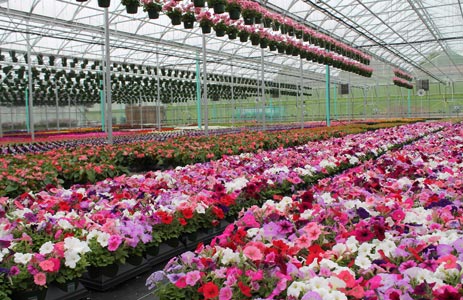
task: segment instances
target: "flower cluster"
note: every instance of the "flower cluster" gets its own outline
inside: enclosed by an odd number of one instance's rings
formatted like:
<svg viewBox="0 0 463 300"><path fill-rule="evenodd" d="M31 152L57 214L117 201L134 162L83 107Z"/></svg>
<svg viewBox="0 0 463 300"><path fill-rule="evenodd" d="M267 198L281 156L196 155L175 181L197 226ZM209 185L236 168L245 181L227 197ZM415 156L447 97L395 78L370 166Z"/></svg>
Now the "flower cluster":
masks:
<svg viewBox="0 0 463 300"><path fill-rule="evenodd" d="M194 253L188 252L171 260L164 269L153 274L146 282L159 296L176 294L180 299L184 296L226 299L436 299L462 299L463 243L462 233L463 193L463 158L460 154L463 143L463 125L448 125L442 132L433 133L398 150L386 153L377 160L370 160L339 175L322 180L310 189L296 192L290 197L274 197L261 207L255 206L241 212L240 217L208 246L200 246Z"/></svg>
<svg viewBox="0 0 463 300"><path fill-rule="evenodd" d="M304 182L310 182L324 174L331 174L349 165L355 165L370 155L377 155L395 145L407 142L442 127L442 123L418 123L319 141L314 141L293 148L262 151L256 154L249 153L233 156L225 156L220 160L177 168L173 170L150 172L144 175L122 176L105 180L89 186L74 185L70 189L54 188L36 193L26 193L15 199L1 198L1 217L0 238L8 241L2 251L1 270L5 270L17 288L37 274L42 273L37 280L42 285L44 273L48 283L56 278L57 260L40 267L41 262L54 258L60 259L60 278L76 278L87 264L94 266L103 266L113 263L123 263L130 254L142 254L146 247L203 228L212 227L227 216L234 216L236 212L261 201L266 194L288 194ZM248 256L258 255L254 248L249 248Z"/></svg>

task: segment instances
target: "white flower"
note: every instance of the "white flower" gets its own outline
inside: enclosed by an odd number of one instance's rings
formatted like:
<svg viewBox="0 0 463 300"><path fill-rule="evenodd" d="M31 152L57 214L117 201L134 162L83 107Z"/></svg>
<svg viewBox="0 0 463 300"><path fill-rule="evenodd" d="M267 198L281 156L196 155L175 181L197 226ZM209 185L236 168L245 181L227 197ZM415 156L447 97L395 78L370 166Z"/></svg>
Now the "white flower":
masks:
<svg viewBox="0 0 463 300"><path fill-rule="evenodd" d="M18 264L20 264L27 265L31 259L32 258L32 254L30 253L15 253L14 256L14 262Z"/></svg>
<svg viewBox="0 0 463 300"><path fill-rule="evenodd" d="M336 164L325 159L323 160L319 163L319 165L320 167L325 168L329 167L334 168L336 167Z"/></svg>
<svg viewBox="0 0 463 300"><path fill-rule="evenodd" d="M299 298L304 286L303 283L295 281L287 288L287 296L290 297Z"/></svg>
<svg viewBox="0 0 463 300"><path fill-rule="evenodd" d="M321 196L321 197L323 200L325 204L329 204L333 202L334 199L332 198L330 193L326 192L328 193L323 193Z"/></svg>
<svg viewBox="0 0 463 300"><path fill-rule="evenodd" d="M97 237L97 242L104 248L108 246L108 243L110 236L111 235L105 232L99 232L98 236Z"/></svg>
<svg viewBox="0 0 463 300"><path fill-rule="evenodd" d="M233 192L238 190L242 190L246 185L248 182L248 180L244 177L237 177L239 178L235 178L233 181L225 183L225 186L227 193Z"/></svg>
<svg viewBox="0 0 463 300"><path fill-rule="evenodd" d="M358 249L358 247L359 243L355 237L356 236L350 236L346 241L345 243L348 249L352 252L356 252Z"/></svg>
<svg viewBox="0 0 463 300"><path fill-rule="evenodd" d="M313 210L309 209L307 209L300 215L300 219L305 220L310 220L313 214Z"/></svg>
<svg viewBox="0 0 463 300"><path fill-rule="evenodd" d="M332 249L337 255L337 256L341 257L347 250L347 246L345 244L339 243L335 245L334 245Z"/></svg>
<svg viewBox="0 0 463 300"><path fill-rule="evenodd" d="M247 236L248 238L252 238L256 236L260 231L260 228L251 228L247 230Z"/></svg>
<svg viewBox="0 0 463 300"><path fill-rule="evenodd" d="M205 214L206 208L206 206L202 203L197 203L196 208L195 206L195 211L199 214Z"/></svg>
<svg viewBox="0 0 463 300"><path fill-rule="evenodd" d="M236 264L240 262L240 254L235 252L232 250L228 248L227 248L222 251L222 256L221 263L225 265L234 264Z"/></svg>
<svg viewBox="0 0 463 300"><path fill-rule="evenodd" d="M346 282L337 277L331 276L328 280L330 284L330 286L334 289L345 288L346 286Z"/></svg>
<svg viewBox="0 0 463 300"><path fill-rule="evenodd" d="M75 228L70 224L70 222L65 219L60 219L57 223L62 229L67 230Z"/></svg>
<svg viewBox="0 0 463 300"><path fill-rule="evenodd" d="M332 300L346 300L348 299L346 295L343 293L339 291L330 291L329 299Z"/></svg>
<svg viewBox="0 0 463 300"><path fill-rule="evenodd" d="M40 247L39 252L41 255L45 255L53 252L54 248L54 244L50 241L49 241L45 243Z"/></svg>
<svg viewBox="0 0 463 300"><path fill-rule="evenodd" d="M280 202L279 202L275 205L276 209L277 209L282 212L285 212L287 208L289 208L292 204L293 202L291 198L289 197L283 197Z"/></svg>
<svg viewBox="0 0 463 300"><path fill-rule="evenodd" d="M398 180L397 179L397 184L398 184L400 189L403 189L404 186L408 187L407 188L412 185L412 181L408 178L407 177L403 177Z"/></svg>
<svg viewBox="0 0 463 300"><path fill-rule="evenodd" d="M82 254L90 251L90 249L88 246L87 242L83 241L81 241L78 239L74 237L66 237L64 241L64 246L65 252L70 252L70 251Z"/></svg>
<svg viewBox="0 0 463 300"><path fill-rule="evenodd" d="M353 156L349 159L349 163L353 165L357 164L358 162L359 164L359 159L357 157Z"/></svg>
<svg viewBox="0 0 463 300"><path fill-rule="evenodd" d="M66 250L64 255L65 259L65 265L70 268L73 269L74 269L81 258L79 254L76 251L70 250L67 251Z"/></svg>
<svg viewBox="0 0 463 300"><path fill-rule="evenodd" d="M370 259L365 256L357 256L357 258L355 260L355 265L362 269L368 269L372 264L370 260Z"/></svg>
<svg viewBox="0 0 463 300"><path fill-rule="evenodd" d="M3 248L0 252L0 262L2 261L5 256L9 253L9 249L7 248Z"/></svg>

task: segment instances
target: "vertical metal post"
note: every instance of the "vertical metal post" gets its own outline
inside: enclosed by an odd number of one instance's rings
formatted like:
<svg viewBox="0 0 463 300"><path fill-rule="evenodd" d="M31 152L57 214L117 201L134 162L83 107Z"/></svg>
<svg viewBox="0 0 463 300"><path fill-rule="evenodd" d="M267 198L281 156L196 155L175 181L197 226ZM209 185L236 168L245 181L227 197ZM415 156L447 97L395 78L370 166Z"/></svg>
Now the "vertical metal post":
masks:
<svg viewBox="0 0 463 300"><path fill-rule="evenodd" d="M46 129L49 130L48 114L48 105L46 105L48 104L44 105L45 111ZM1 128L1 124L0 122L0 126ZM0 131L1 133L1 129L0 127Z"/></svg>
<svg viewBox="0 0 463 300"><path fill-rule="evenodd" d="M56 108L56 113L55 117L56 117L57 130L60 131L59 113L59 97L57 88L55 88L55 92Z"/></svg>
<svg viewBox="0 0 463 300"><path fill-rule="evenodd" d="M196 87L197 113L197 117L198 129L201 129L202 125L201 114L201 77L199 61L199 54L197 51L196 56Z"/></svg>
<svg viewBox="0 0 463 300"><path fill-rule="evenodd" d="M336 82L333 86L334 100L333 98L334 102L333 104L334 108L334 117L337 121L338 117L337 104L337 84Z"/></svg>
<svg viewBox="0 0 463 300"><path fill-rule="evenodd" d="M139 93L139 98L138 105L140 116L140 128L143 129L143 111L141 102L142 100L141 89Z"/></svg>
<svg viewBox="0 0 463 300"><path fill-rule="evenodd" d="M161 108L160 89L160 81L159 62L159 53L157 50L156 55L156 64L157 84L157 127L158 131L162 130L161 129Z"/></svg>
<svg viewBox="0 0 463 300"><path fill-rule="evenodd" d="M325 85L326 93L326 123L327 127L329 127L331 126L330 117L330 76L330 66L328 65L326 65L326 87Z"/></svg>
<svg viewBox="0 0 463 300"><path fill-rule="evenodd" d="M69 118L68 125L70 129L72 127L71 120L71 100L69 95L68 97L68 112Z"/></svg>
<svg viewBox="0 0 463 300"><path fill-rule="evenodd" d="M303 85L304 87L303 78L303 61L301 57L300 62L300 87L299 91L300 95L300 102L301 120L301 129L304 128L304 113L305 107L303 94Z"/></svg>
<svg viewBox="0 0 463 300"><path fill-rule="evenodd" d="M105 88L106 94L105 92L107 104L107 125L108 143L111 144L113 143L112 118L112 96L111 91L112 87L111 87L110 64L110 47L109 42L110 44L109 27L109 15L108 8L105 8L104 18L105 28L105 68L106 90Z"/></svg>
<svg viewBox="0 0 463 300"><path fill-rule="evenodd" d="M28 111L28 120L31 137L32 141L36 140L35 139L34 125L33 110L33 88L32 67L31 47L32 48L30 41L30 34L28 33L26 34L27 42L27 46L28 68L28 94L27 92L28 100L28 108L26 108Z"/></svg>
<svg viewBox="0 0 463 300"><path fill-rule="evenodd" d="M261 93L262 111L262 116L263 126L263 130L266 130L266 118L265 95L265 90L264 63L264 49L261 49L261 77L262 83L261 81L262 86L261 90L262 94Z"/></svg>
<svg viewBox="0 0 463 300"><path fill-rule="evenodd" d="M30 114L29 107L29 88L26 88L25 93L25 114L26 128L28 133L30 133L30 123L29 112Z"/></svg>
<svg viewBox="0 0 463 300"><path fill-rule="evenodd" d="M208 101L207 92L208 94L207 85L207 81L208 83L207 76L207 62L206 43L206 39L205 34L202 34L202 40L203 60L203 96L204 112L205 116L204 117L205 131L205 135L209 137L208 122Z"/></svg>
<svg viewBox="0 0 463 300"><path fill-rule="evenodd" d="M367 111L366 113L367 100L367 96L366 92L365 87L361 88L363 89L364 100L363 113L364 119L366 119L366 115Z"/></svg>
<svg viewBox="0 0 463 300"><path fill-rule="evenodd" d="M407 114L409 119L411 116L411 89L408 89L408 99L407 104L408 102L407 108L407 112L408 112Z"/></svg>
<svg viewBox="0 0 463 300"><path fill-rule="evenodd" d="M0 111L0 138L4 137L3 136L3 131L2 116L2 111Z"/></svg>
<svg viewBox="0 0 463 300"><path fill-rule="evenodd" d="M231 88L232 106L232 127L236 126L235 125L235 105L234 88L234 78L233 67L233 63L231 60Z"/></svg>

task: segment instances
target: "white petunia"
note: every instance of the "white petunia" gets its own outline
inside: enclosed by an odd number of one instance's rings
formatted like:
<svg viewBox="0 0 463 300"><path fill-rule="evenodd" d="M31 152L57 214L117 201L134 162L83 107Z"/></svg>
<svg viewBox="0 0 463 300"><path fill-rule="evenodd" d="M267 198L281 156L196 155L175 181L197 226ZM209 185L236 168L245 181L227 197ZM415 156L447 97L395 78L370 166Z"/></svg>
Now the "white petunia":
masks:
<svg viewBox="0 0 463 300"><path fill-rule="evenodd" d="M32 254L30 253L15 253L14 256L14 262L18 264L20 264L27 265L32 258Z"/></svg>
<svg viewBox="0 0 463 300"><path fill-rule="evenodd" d="M248 182L248 180L244 177L237 177L239 178L235 178L233 181L225 183L225 187L227 192L228 193L241 190L245 187Z"/></svg>
<svg viewBox="0 0 463 300"><path fill-rule="evenodd" d="M42 255L46 255L52 253L54 249L54 244L50 241L49 241L45 243L40 247L39 252Z"/></svg>
<svg viewBox="0 0 463 300"><path fill-rule="evenodd" d="M365 256L357 256L357 258L355 260L355 265L362 269L366 269L370 268L372 264L370 259Z"/></svg>

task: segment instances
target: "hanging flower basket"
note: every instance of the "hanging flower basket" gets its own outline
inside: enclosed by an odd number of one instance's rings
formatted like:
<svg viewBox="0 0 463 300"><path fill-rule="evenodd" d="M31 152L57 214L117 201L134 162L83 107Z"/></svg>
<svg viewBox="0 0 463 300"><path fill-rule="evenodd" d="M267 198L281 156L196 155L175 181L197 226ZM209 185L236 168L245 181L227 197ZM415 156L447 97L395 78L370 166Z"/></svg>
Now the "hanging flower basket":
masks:
<svg viewBox="0 0 463 300"><path fill-rule="evenodd" d="M248 41L249 35L247 32L242 31L239 33L240 41L241 42L243 42L244 43Z"/></svg>
<svg viewBox="0 0 463 300"><path fill-rule="evenodd" d="M275 22L272 23L272 30L275 31L279 31L280 29L280 23L275 21Z"/></svg>
<svg viewBox="0 0 463 300"><path fill-rule="evenodd" d="M235 40L237 37L237 32L228 32L227 35L228 33L228 38L231 40Z"/></svg>
<svg viewBox="0 0 463 300"><path fill-rule="evenodd" d="M25 291L14 291L12 295L12 299L19 300L45 300L47 293L47 289L37 289L39 290Z"/></svg>
<svg viewBox="0 0 463 300"><path fill-rule="evenodd" d="M195 7L204 7L205 5L205 0L194 0L193 3Z"/></svg>
<svg viewBox="0 0 463 300"><path fill-rule="evenodd" d="M270 43L269 46L269 50L272 51L276 51L277 49L277 45L273 42L274 43Z"/></svg>
<svg viewBox="0 0 463 300"><path fill-rule="evenodd" d="M181 15L174 14L176 15L169 15L169 17L171 20L172 25L177 26L175 25L180 25L181 23L181 19L182 19Z"/></svg>
<svg viewBox="0 0 463 300"><path fill-rule="evenodd" d="M201 26L202 32L203 34L207 34L211 33L212 26L207 25L203 25Z"/></svg>
<svg viewBox="0 0 463 300"><path fill-rule="evenodd" d="M300 51L300 55L301 59L305 59L307 56L307 52L305 51Z"/></svg>
<svg viewBox="0 0 463 300"><path fill-rule="evenodd" d="M239 8L233 8L228 11L230 19L232 20L236 20L240 19L241 13Z"/></svg>
<svg viewBox="0 0 463 300"><path fill-rule="evenodd" d="M280 30L282 34L287 34L288 31L287 26L286 24L282 24L280 27Z"/></svg>
<svg viewBox="0 0 463 300"><path fill-rule="evenodd" d="M294 28L292 26L288 26L287 30L287 34L290 36L294 36Z"/></svg>
<svg viewBox="0 0 463 300"><path fill-rule="evenodd" d="M260 39L260 48L264 49L268 47L268 40L266 39Z"/></svg>
<svg viewBox="0 0 463 300"><path fill-rule="evenodd" d="M196 19L195 20L195 15L192 13L186 13L182 15L182 19L184 27L184 29L193 29L194 23Z"/></svg>
<svg viewBox="0 0 463 300"><path fill-rule="evenodd" d="M184 29L193 29L194 27L194 21L189 20L185 20L183 21Z"/></svg>
<svg viewBox="0 0 463 300"><path fill-rule="evenodd" d="M301 39L303 38L303 31L301 30L296 30L295 33L296 34L296 38Z"/></svg>
<svg viewBox="0 0 463 300"><path fill-rule="evenodd" d="M108 8L110 5L110 0L98 0L98 6L102 8Z"/></svg>
<svg viewBox="0 0 463 300"><path fill-rule="evenodd" d="M129 14L134 14L138 13L138 11L139 3L137 2L131 2L126 4L126 12Z"/></svg>
<svg viewBox="0 0 463 300"><path fill-rule="evenodd" d="M259 45L260 41L260 37L256 34L251 34L250 40L251 40L252 45L256 46Z"/></svg>
<svg viewBox="0 0 463 300"><path fill-rule="evenodd" d="M308 33L304 33L303 36L303 41L305 42L309 42L310 38L310 35Z"/></svg>
<svg viewBox="0 0 463 300"><path fill-rule="evenodd" d="M254 23L254 17L244 17L244 24L247 25L253 25Z"/></svg>
<svg viewBox="0 0 463 300"><path fill-rule="evenodd" d="M264 17L263 20L263 24L264 28L270 28L272 25L272 19L267 17Z"/></svg>
<svg viewBox="0 0 463 300"><path fill-rule="evenodd" d="M217 14L221 14L225 12L225 4L223 3L215 3L213 6L214 13Z"/></svg>
<svg viewBox="0 0 463 300"><path fill-rule="evenodd" d="M256 14L254 18L255 25L256 24L261 24L262 22L262 14Z"/></svg>
<svg viewBox="0 0 463 300"><path fill-rule="evenodd" d="M221 37L225 36L226 32L225 30L221 29L214 29L216 33L216 34L217 37Z"/></svg>
<svg viewBox="0 0 463 300"><path fill-rule="evenodd" d="M160 15L159 16L159 11L152 9L147 11L148 13L149 20L150 19L158 19Z"/></svg>
<svg viewBox="0 0 463 300"><path fill-rule="evenodd" d="M286 53L287 55L291 55L293 53L293 49L295 48L291 47L286 47Z"/></svg>

